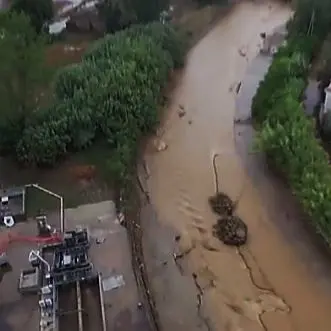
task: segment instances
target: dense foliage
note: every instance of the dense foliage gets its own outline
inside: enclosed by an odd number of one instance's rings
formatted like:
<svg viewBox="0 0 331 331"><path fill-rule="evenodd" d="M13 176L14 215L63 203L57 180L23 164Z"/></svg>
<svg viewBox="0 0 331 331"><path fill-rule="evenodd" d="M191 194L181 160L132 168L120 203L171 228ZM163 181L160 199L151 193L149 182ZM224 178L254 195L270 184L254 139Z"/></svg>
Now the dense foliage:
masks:
<svg viewBox="0 0 331 331"><path fill-rule="evenodd" d="M305 210L309 214L318 233L331 245L331 170L328 163L328 157L319 143L315 138L315 129L313 123L305 116L301 100L306 83L306 79L308 74L309 64L320 46L330 28L331 18L330 8L326 11L327 3L323 1L313 1L304 0L300 3L293 20L289 25L289 34L287 45L279 50L264 80L260 85L252 104L252 114L257 125L260 130L257 142L259 147L265 151L269 159L287 178L294 193L302 204Z"/></svg>
<svg viewBox="0 0 331 331"><path fill-rule="evenodd" d="M96 42L87 53L83 61L79 64L75 64L64 68L58 72L54 85L56 103L48 109L39 112L32 123L25 130L17 146L17 155L20 161L31 164L44 165L52 165L70 151L74 151L87 147L98 137L107 139L111 148L112 161L111 165L118 174L122 175L126 166L130 163L135 155L136 146L140 137L151 129L158 122L159 114L159 106L162 101L162 89L167 81L169 71L183 63L184 53L184 44L178 34L172 27L158 23L143 26L138 25L108 36Z"/></svg>
<svg viewBox="0 0 331 331"><path fill-rule="evenodd" d="M195 2L200 6L213 5L217 4L216 5L220 4L220 5L229 3L231 1L229 0L195 0Z"/></svg>
<svg viewBox="0 0 331 331"><path fill-rule="evenodd" d="M0 14L0 28L2 32L0 40L0 97L1 101L0 114L0 148L1 152L5 152L15 150L16 141L21 134L25 126L37 104L36 96L38 89L42 83L45 76L44 72L43 59L44 41L42 37L38 35L31 25L28 17L23 14L18 14L14 12L4 12Z"/></svg>
<svg viewBox="0 0 331 331"><path fill-rule="evenodd" d="M154 21L158 21L162 12L168 9L169 5L169 0L147 0L143 1L137 0L104 0L98 4L99 14L105 23L106 28L108 32L114 32L130 26L132 24L145 24Z"/></svg>
<svg viewBox="0 0 331 331"><path fill-rule="evenodd" d="M52 0L14 0L11 5L11 10L19 13L23 13L29 17L32 25L36 30L39 33L42 29L45 23L49 22L53 17L53 4Z"/></svg>

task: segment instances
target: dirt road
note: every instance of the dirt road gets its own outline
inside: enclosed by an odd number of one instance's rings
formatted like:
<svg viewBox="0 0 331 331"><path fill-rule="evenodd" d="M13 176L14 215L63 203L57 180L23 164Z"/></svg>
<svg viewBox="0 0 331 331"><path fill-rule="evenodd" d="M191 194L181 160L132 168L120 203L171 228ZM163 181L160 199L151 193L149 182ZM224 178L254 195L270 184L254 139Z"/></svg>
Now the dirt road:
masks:
<svg viewBox="0 0 331 331"><path fill-rule="evenodd" d="M314 244L303 235L302 224L288 209L292 199L286 196L282 188L272 182L269 174L256 166L257 162L247 162L250 145L241 142L239 154L234 131L236 87L242 80L249 65L258 52L261 32L269 32L286 21L291 11L285 6L266 1L262 3L244 2L237 5L232 12L215 27L189 54L182 78L174 92L161 135L169 147L164 152L156 152L151 148L146 151L145 160L148 174L145 184L152 202L144 208L142 213L145 238L146 260L162 324L164 330L186 330L247 331L267 330L272 331L328 331L331 326L331 289L327 279L331 279L331 272L324 264L324 260L316 251ZM212 236L212 226L217 219L210 210L207 200L215 191L215 175L211 160L217 153L216 168L219 179L219 188L234 198L242 194L237 212L249 226L249 243L240 251L223 245ZM173 260L172 252L183 255L180 259ZM180 108L186 112L179 115Z"/></svg>

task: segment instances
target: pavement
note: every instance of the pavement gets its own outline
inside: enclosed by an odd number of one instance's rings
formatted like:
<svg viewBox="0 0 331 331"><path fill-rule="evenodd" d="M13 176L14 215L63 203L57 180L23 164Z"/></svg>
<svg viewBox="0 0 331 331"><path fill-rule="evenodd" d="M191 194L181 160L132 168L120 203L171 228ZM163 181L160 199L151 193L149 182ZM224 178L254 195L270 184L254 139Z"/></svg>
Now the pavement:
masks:
<svg viewBox="0 0 331 331"><path fill-rule="evenodd" d="M126 229L120 225L117 219L115 211L115 204L111 201L105 201L100 203L85 205L72 209L67 209L65 213L66 219L66 229L74 228L77 226L87 227L89 230L92 244L90 250L90 255L96 270L102 273L102 277L104 284L104 299L106 318L107 330L120 331L149 331L149 326L144 309L139 307L139 304L142 300L139 295L131 263L131 254ZM111 289L112 286L118 286L118 288Z"/></svg>

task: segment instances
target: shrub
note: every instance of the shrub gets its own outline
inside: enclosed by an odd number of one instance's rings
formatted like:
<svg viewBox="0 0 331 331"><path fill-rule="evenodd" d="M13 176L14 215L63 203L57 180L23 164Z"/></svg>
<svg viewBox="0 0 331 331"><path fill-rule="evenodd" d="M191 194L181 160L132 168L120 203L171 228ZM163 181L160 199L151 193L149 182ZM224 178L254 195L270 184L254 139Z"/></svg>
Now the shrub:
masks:
<svg viewBox="0 0 331 331"><path fill-rule="evenodd" d="M304 76L308 68L308 62L303 53L295 52L291 52L290 56L276 56L276 57L263 81L261 82L256 94L253 99L252 104L252 115L257 123L263 123L268 113L267 109L272 109L273 105L278 102L281 95L284 91L285 87L290 88L292 84L287 83L294 78L299 78ZM302 83L300 93L298 93L298 97L303 91L305 86ZM282 48L279 52L286 52Z"/></svg>
<svg viewBox="0 0 331 331"><path fill-rule="evenodd" d="M103 0L97 4L99 15L104 22L108 33L112 33L122 29L128 27L132 24L145 24L154 21L159 21L162 13L164 11L169 7L169 0L146 0L143 2L139 0Z"/></svg>
<svg viewBox="0 0 331 331"><path fill-rule="evenodd" d="M29 17L22 13L18 14L11 11L2 11L0 14L0 60L1 64L0 71L0 97L1 101L0 124L1 135L0 142L0 148L1 154L9 154L15 151L16 145L27 122L31 117L34 110L38 105L37 96L46 78L43 57L44 59L44 39L41 35L37 35L30 21Z"/></svg>
<svg viewBox="0 0 331 331"><path fill-rule="evenodd" d="M35 29L38 33L42 31L43 26L53 18L53 4L52 0L14 0L11 6L11 10L20 13L22 12L30 18L31 23Z"/></svg>
<svg viewBox="0 0 331 331"><path fill-rule="evenodd" d="M173 28L159 23L154 23L147 26L135 26L128 29L106 37L96 42L86 54L82 63L69 66L59 71L54 82L54 88L56 102L54 106L39 113L31 125L25 130L17 148L17 156L20 161L40 165L52 165L67 153L85 148L93 142L97 136L106 139L114 150L114 156L120 158L117 163L121 165L126 164L131 161L139 138L157 124L159 116L159 107L162 100L161 91L167 81L169 71L183 62L184 52L181 40Z"/></svg>
<svg viewBox="0 0 331 331"><path fill-rule="evenodd" d="M131 41L141 37L142 36L146 38L150 37L152 43L160 46L164 52L169 53L171 56L175 67L181 67L184 63L185 54L187 45L184 36L171 25L163 24L156 22L145 25L134 25L127 29L108 36L96 42L85 55L85 59L114 56L114 59L121 51L121 56L132 55L132 53L129 47L124 47L124 52L118 48L118 43L126 44ZM112 45L115 41L116 46Z"/></svg>
<svg viewBox="0 0 331 331"><path fill-rule="evenodd" d="M303 206L316 230L330 246L331 244L331 174L327 155L315 137L315 129L312 121L305 116L301 100L308 72L309 65L319 48L326 32L324 28L330 26L330 19L325 16L322 10L316 11L316 15L320 14L320 20L316 17L317 22L316 33L310 31L308 35L303 35L305 29L309 29L309 23L312 13L309 3L318 7L318 1L312 3L310 0L304 0L291 23L287 45L279 50L274 59L267 74L259 87L252 104L252 115L259 129L257 140L257 146L266 152L268 158L286 177L292 190Z"/></svg>

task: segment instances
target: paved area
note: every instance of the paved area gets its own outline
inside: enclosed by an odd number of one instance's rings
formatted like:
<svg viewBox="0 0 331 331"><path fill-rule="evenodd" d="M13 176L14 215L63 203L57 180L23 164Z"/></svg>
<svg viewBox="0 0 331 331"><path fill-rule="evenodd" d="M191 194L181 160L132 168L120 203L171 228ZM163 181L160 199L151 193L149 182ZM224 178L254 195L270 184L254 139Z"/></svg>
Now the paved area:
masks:
<svg viewBox="0 0 331 331"><path fill-rule="evenodd" d="M119 224L116 218L114 202L110 201L105 201L100 203L85 205L72 209L66 209L66 229L72 229L78 226L88 227L90 232L92 245L90 251L92 260L96 269L101 272L104 283L104 296L107 330L118 331L148 331L149 327L143 307L138 307L140 299L131 265L131 258L126 229ZM28 297L21 297L17 291L17 287L20 270L29 266L28 259L28 253L34 246L30 244L12 244L7 252L13 268L12 272L6 274L0 285L0 331L38 331L39 319L38 298L34 296ZM33 221L17 224L12 231L25 235L36 235L36 227ZM49 216L49 223L58 228L59 224L58 212ZM0 229L2 235L6 230Z"/></svg>
<svg viewBox="0 0 331 331"><path fill-rule="evenodd" d="M143 309L139 309L138 304L141 300L138 293L134 276L131 265L131 258L127 235L125 228L120 225L116 217L115 210L115 204L111 201L81 206L77 208L66 210L66 227L69 229L78 226L87 227L90 232L92 243L90 252L95 268L101 272L104 283L105 290L104 294L107 329L115 331L149 331L149 326ZM112 286L118 286L118 288L111 289Z"/></svg>
<svg viewBox="0 0 331 331"><path fill-rule="evenodd" d="M320 100L320 96L318 87L319 83L315 80L309 78L307 87L305 93L305 101L304 99L305 112L307 115L312 116L314 115L314 109L317 104Z"/></svg>
<svg viewBox="0 0 331 331"><path fill-rule="evenodd" d="M241 85L236 102L237 103L236 114L236 120L244 121L251 117L251 108L252 100L255 94L260 82L264 76L267 72L272 60L271 56L259 54L251 63L241 84Z"/></svg>

